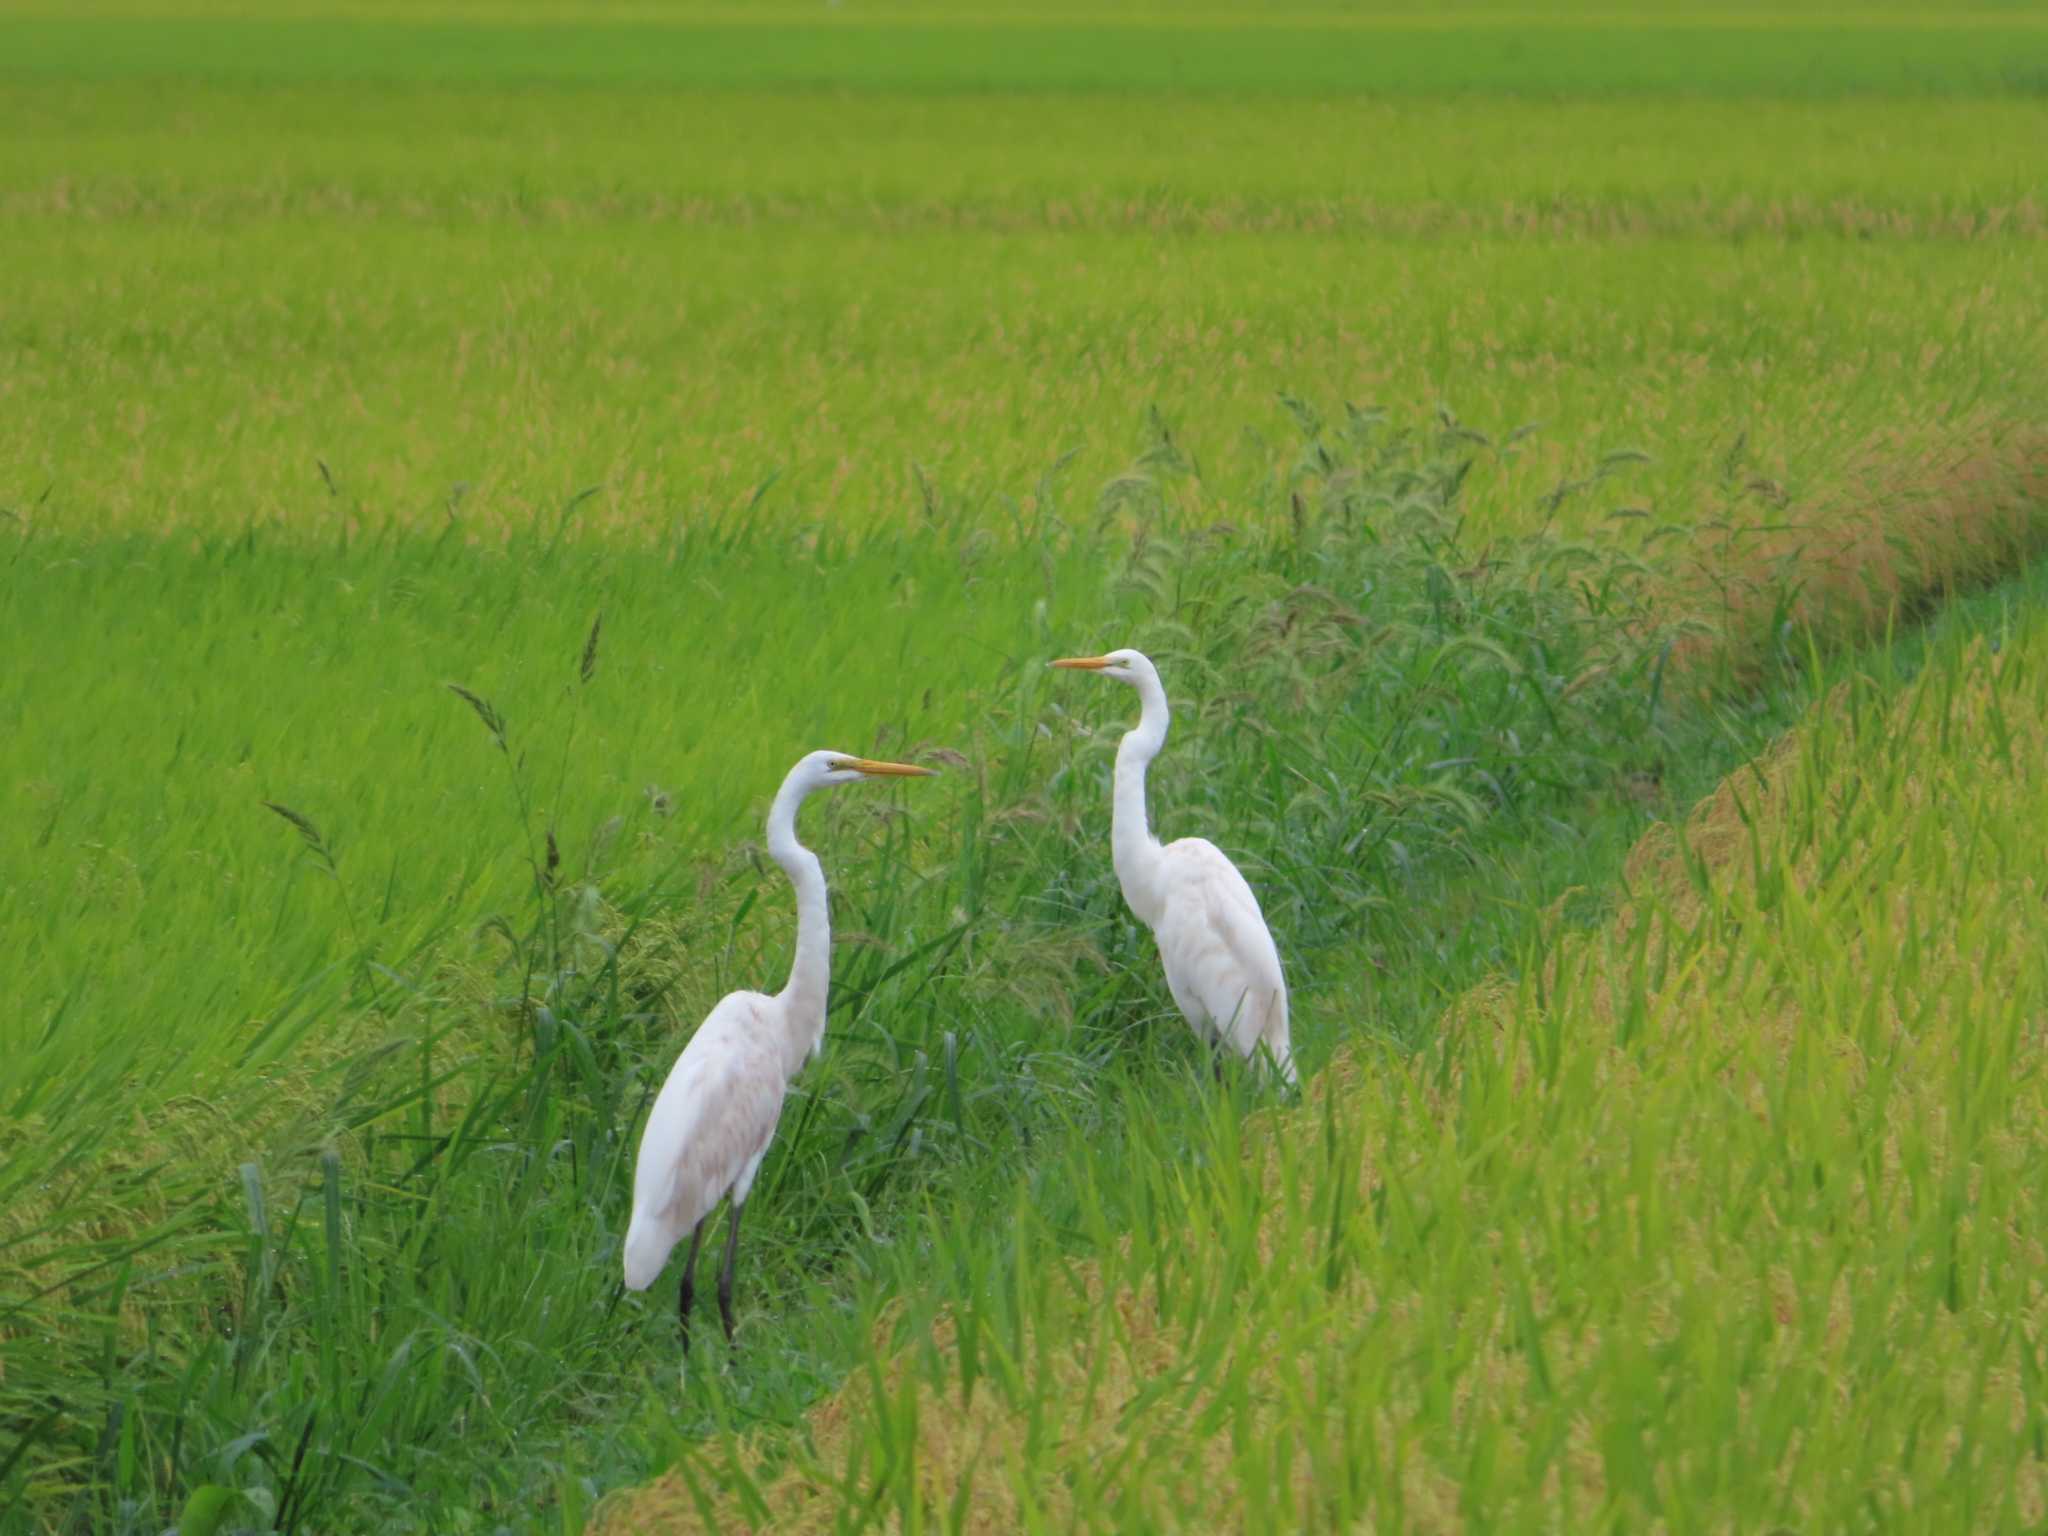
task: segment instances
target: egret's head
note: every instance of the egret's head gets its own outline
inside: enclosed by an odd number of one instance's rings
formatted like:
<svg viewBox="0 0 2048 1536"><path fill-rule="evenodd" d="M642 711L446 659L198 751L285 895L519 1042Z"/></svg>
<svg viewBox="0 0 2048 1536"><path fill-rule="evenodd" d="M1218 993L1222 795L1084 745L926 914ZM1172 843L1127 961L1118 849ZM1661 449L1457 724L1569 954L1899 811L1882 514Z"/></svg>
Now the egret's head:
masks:
<svg viewBox="0 0 2048 1536"><path fill-rule="evenodd" d="M1157 671L1150 659L1135 649L1124 648L1094 657L1062 658L1049 663L1054 668L1091 671L1135 685L1145 680L1158 681Z"/></svg>
<svg viewBox="0 0 2048 1536"><path fill-rule="evenodd" d="M861 758L849 753L823 750L809 754L803 761L804 776L815 786L839 785L873 778L935 776L936 770L907 764Z"/></svg>

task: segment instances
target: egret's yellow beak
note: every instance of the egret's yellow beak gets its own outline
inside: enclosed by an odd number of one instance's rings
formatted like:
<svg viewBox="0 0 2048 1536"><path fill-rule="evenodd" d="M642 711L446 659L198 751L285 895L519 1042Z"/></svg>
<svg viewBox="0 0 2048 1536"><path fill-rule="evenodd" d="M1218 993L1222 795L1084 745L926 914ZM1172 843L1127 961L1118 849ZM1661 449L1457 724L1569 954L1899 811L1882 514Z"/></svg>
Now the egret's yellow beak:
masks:
<svg viewBox="0 0 2048 1536"><path fill-rule="evenodd" d="M887 761L847 758L839 761L835 766L841 769L852 769L869 776L936 776L936 770L912 765Z"/></svg>
<svg viewBox="0 0 2048 1536"><path fill-rule="evenodd" d="M1056 659L1050 662L1050 667L1062 669L1087 670L1098 670L1106 668L1113 664L1110 657L1106 656Z"/></svg>

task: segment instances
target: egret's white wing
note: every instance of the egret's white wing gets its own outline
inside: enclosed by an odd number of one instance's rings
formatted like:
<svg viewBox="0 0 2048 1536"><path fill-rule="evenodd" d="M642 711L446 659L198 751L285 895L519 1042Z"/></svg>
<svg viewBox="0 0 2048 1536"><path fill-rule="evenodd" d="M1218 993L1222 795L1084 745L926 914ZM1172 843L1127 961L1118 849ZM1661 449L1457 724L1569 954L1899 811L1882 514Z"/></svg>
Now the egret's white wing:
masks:
<svg viewBox="0 0 2048 1536"><path fill-rule="evenodd" d="M1242 1055L1251 1056L1263 1041L1286 1073L1291 1076L1285 987L1277 950L1253 891L1229 858L1208 841L1190 837L1165 847L1167 906L1156 932L1169 983L1176 999L1197 1030L1217 1036Z"/></svg>
<svg viewBox="0 0 2048 1536"><path fill-rule="evenodd" d="M772 1025L762 1015L776 1000L744 991L723 998L685 1047L656 1098L643 1131L635 1170L634 1209L625 1244L626 1285L636 1291L653 1282L677 1242L687 1236L742 1176L751 1176L774 1133L786 1086L773 1043Z"/></svg>

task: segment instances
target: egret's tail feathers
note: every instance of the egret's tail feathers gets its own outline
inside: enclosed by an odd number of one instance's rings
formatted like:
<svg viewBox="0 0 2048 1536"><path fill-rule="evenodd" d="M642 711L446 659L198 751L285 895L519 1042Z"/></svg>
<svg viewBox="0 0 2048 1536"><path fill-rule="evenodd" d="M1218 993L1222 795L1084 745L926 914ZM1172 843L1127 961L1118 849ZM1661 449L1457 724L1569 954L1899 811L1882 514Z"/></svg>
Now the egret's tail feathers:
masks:
<svg viewBox="0 0 2048 1536"><path fill-rule="evenodd" d="M632 1218L623 1248L624 1282L628 1290L639 1291L647 1289L660 1274L674 1246L674 1236L659 1222L645 1218L637 1211Z"/></svg>

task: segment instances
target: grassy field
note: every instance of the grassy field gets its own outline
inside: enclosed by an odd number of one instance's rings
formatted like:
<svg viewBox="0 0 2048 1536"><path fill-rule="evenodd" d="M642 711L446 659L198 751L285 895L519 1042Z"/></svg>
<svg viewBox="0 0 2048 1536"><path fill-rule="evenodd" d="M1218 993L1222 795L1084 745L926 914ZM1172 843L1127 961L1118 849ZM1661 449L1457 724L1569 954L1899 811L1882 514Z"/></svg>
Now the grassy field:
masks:
<svg viewBox="0 0 2048 1536"><path fill-rule="evenodd" d="M2040 549L2048 219L2031 150L2048 128L2048 30L2028 7L1709 12L1201 10L750 11L626 4L43 5L0 3L0 608L18 660L0 678L0 920L18 995L0 1035L0 1529L578 1529L602 1493L684 1467L650 1499L787 1497L754 1458L856 1367L913 1407L959 1357L904 1366L874 1317L968 1318L989 1284L1071 1258L1107 1297L1176 1213L1242 1259L1268 1217L1219 1231L1270 1172L1307 1202L1335 1197L1278 1119L1235 1141L1247 1087L1212 1093L1107 869L1104 782L1124 700L1047 679L1046 656L1134 642L1161 658L1179 713L1155 791L1166 828L1214 836L1254 875L1293 977L1317 1134L1466 1179L1427 1077L1448 1007L1488 978L1541 976L1556 938L1609 914L1630 844L1766 745L1864 642ZM798 1090L749 1219L739 1362L678 1375L669 1297L614 1294L636 1116L704 1007L786 965L788 893L757 847L766 793L815 745L930 759L948 774L900 795L849 789L806 812L840 925L831 1045ZM1566 1512L1530 1444L1621 1389L1591 1363L1548 1420L1417 1417L1416 1498L1460 1477L1488 1509L1641 1515L1619 1473ZM1427 1269L1375 1213L1349 1215L1319 1319L1342 1321ZM1527 1146L1526 1116L1573 1117L1585 1099L1457 1101L1534 1190L1562 1175ZM1222 1410L1198 1371L1133 1467L1156 1468ZM1785 1523L1831 1526L1861 1462L1824 1452ZM1011 1322L1043 1342L1109 1324L1047 1286ZM880 1519L950 1463L921 1451L860 1484ZM1053 1376L1015 1373L965 1421L994 1438ZM1144 1475L1075 1495L1091 1521L1166 1495ZM1393 1518L1394 1479L1351 1483L1315 1508ZM857 1395L823 1411L840 1447L882 1444ZM1183 1322L1189 1360L1227 1361L1247 1340ZM1248 1522L1282 1518L1289 1471L1243 1496ZM1504 1207L1464 1201L1458 1243L1481 1247ZM2007 1348L1963 1332L1942 1348L2004 1372ZM1605 1061L1601 1022L1573 1019L1573 1061ZM1016 1487L1072 1470L1033 1441ZM1548 1232L1543 1264L1613 1264ZM1692 1466L1684 1439L1643 1441L1646 1465ZM1499 1301L1493 1253L1455 1273ZM1594 1320L1645 1349L1665 1345L1616 1312ZM1844 1264L1897 1236L1873 1219Z"/></svg>
<svg viewBox="0 0 2048 1536"><path fill-rule="evenodd" d="M373 81L687 87L753 85L943 91L971 88L1076 91L1473 93L1552 96L1695 91L1746 96L1796 95L2041 93L2045 82L2040 19L1996 19L1959 27L1871 22L1846 30L1822 20L1722 25L1590 23L1539 28L1353 24L1303 18L1282 26L1065 23L1034 18L1021 27L983 19L893 18L887 21L613 20L601 27L476 17L375 27L354 18L307 17L209 20L124 18L114 23L23 17L9 25L13 74L23 75Z"/></svg>
<svg viewBox="0 0 2048 1536"><path fill-rule="evenodd" d="M1021 1189L996 1245L961 1210L931 1224L931 1281L876 1337L793 1459L727 1443L691 1454L666 1484L614 1507L604 1530L974 1530L1599 1528L2024 1531L2048 1516L2041 1251L2048 1103L2038 1057L2048 966L2035 932L2048 809L2032 765L2048 744L2048 579L2039 574L1942 627L1902 689L1898 652L1875 652L1770 753L1732 775L1680 826L1659 825L1629 857L1622 907L1595 933L1550 930L1530 945L1518 981L1490 981L1453 1005L1435 1047L1408 1057L1360 1047L1326 1069L1304 1106L1247 1121L1220 1105L1195 1149L1147 1144L1109 1187L1086 1156ZM1090 1237L1090 1262L1063 1259L1068 1222Z"/></svg>
<svg viewBox="0 0 2048 1536"><path fill-rule="evenodd" d="M1217 49L1213 85L1093 93L1059 71L990 85L949 42L949 89L911 90L834 42L831 80L772 88L752 64L782 31L764 22L726 53L671 28L692 88L631 77L659 49L617 26L573 30L609 88L533 76L418 26L339 21L363 55L291 40L290 23L220 22L274 40L250 55L187 25L0 16L0 72L15 130L0 147L0 210L16 260L5 316L4 504L76 525L236 527L332 514L320 467L370 522L515 524L593 485L582 526L660 530L745 508L772 477L767 510L851 527L900 522L921 503L920 472L1000 517L1056 461L1093 486L1124 468L1156 404L1199 451L1205 497L1230 517L1253 509L1290 436L1273 396L1451 405L1472 421L1547 428L1502 499L1525 506L1572 467L1619 447L1655 451L1638 494L1683 508L1740 433L1758 470L1799 493L1833 479L1876 436L1974 413L2038 414L2047 225L2033 150L2045 116L2038 88L1876 94L1834 33L1824 69L1765 23L1730 44L1753 78L1672 96L1632 73L1612 92L1575 84L1588 28L1358 27L1345 34L1416 87L1391 96L1291 72L1256 90L1242 25L1165 29ZM2011 70L2048 57L2048 34L2023 17L1985 27L1843 34L1916 61L1951 43ZM1501 95L1404 51L1447 39L1461 61L1471 33L1522 48L1534 99ZM1155 50L1074 26L1022 29L1077 59L1132 72ZM1591 55L1634 69L1640 29L1593 27ZM965 32L1013 57L1016 25ZM1769 83L1772 59L1806 71L1798 88ZM861 25L855 32L893 51L900 29ZM560 39L541 35L531 58L561 59ZM1311 36L1298 64L1333 56ZM116 67L131 36L139 74Z"/></svg>

